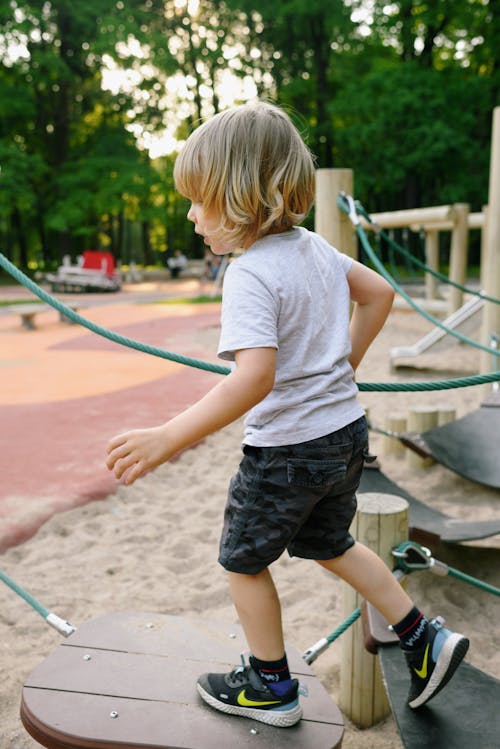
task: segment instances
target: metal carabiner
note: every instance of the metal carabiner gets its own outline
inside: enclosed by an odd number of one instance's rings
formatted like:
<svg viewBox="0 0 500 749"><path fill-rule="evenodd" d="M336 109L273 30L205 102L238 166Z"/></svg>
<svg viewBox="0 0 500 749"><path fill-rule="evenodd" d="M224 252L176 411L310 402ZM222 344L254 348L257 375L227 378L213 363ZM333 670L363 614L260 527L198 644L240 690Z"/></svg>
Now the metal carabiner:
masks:
<svg viewBox="0 0 500 749"><path fill-rule="evenodd" d="M398 548L392 550L392 554L397 560L400 567L404 570L409 571L429 569L433 566L433 558L429 549L411 541L403 542Z"/></svg>
<svg viewBox="0 0 500 749"><path fill-rule="evenodd" d="M340 193L340 197L344 202L346 204L348 216L354 226L360 225L360 219L357 213L356 208L355 202L352 196L343 191Z"/></svg>

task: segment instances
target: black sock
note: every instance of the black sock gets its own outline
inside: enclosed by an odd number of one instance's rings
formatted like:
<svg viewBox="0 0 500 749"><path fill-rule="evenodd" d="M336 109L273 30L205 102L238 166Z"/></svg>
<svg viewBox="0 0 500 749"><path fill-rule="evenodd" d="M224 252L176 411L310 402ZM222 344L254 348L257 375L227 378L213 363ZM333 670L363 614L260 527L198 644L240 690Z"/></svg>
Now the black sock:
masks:
<svg viewBox="0 0 500 749"><path fill-rule="evenodd" d="M400 645L405 650L417 650L425 644L427 631L428 621L424 615L414 606L407 616L398 623L392 626L392 630L397 634L400 639Z"/></svg>
<svg viewBox="0 0 500 749"><path fill-rule="evenodd" d="M250 663L252 667L259 675L262 680L275 695L281 696L287 692L291 685L291 678L288 666L286 653L283 658L275 661L264 661L252 656L250 658Z"/></svg>

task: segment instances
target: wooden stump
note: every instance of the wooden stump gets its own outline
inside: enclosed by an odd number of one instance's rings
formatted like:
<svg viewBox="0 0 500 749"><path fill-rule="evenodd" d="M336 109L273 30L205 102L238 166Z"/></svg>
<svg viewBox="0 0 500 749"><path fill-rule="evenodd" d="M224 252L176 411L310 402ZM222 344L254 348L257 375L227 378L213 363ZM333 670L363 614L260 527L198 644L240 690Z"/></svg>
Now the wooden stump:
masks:
<svg viewBox="0 0 500 749"><path fill-rule="evenodd" d="M408 414L408 431L420 434L426 431L433 429L438 426L438 410L425 407L415 407L410 410ZM411 450L407 450L407 462L410 467L415 468L426 468L434 463L433 457L424 458Z"/></svg>
<svg viewBox="0 0 500 749"><path fill-rule="evenodd" d="M400 456L404 455L406 448L398 438L383 435L381 442L381 454L386 455L396 455ZM399 434L404 433L407 429L407 419L403 416L399 414L395 414L384 419L384 429Z"/></svg>
<svg viewBox="0 0 500 749"><path fill-rule="evenodd" d="M366 728L371 727L390 714L390 709L381 677L379 664L375 656L367 652L365 648L362 624L360 619L342 635L341 680L341 687L339 704L342 710L357 727ZM392 549L408 539L408 503L403 499L394 495L374 493L358 494L358 510L350 532L358 541L374 551L392 570L394 566ZM343 584L343 602L344 616L348 616L363 600L350 586Z"/></svg>

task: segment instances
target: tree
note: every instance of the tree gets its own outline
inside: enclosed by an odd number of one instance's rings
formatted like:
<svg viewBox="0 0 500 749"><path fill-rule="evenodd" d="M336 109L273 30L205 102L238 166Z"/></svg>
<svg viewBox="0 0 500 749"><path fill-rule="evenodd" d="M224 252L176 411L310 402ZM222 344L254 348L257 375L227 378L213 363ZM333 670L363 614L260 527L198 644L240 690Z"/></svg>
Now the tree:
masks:
<svg viewBox="0 0 500 749"><path fill-rule="evenodd" d="M431 71L411 62L369 75L355 85L348 87L334 103L333 109L338 136L338 164L354 168L356 175L356 193L372 211L396 207L412 207L453 202L469 202L474 210L480 210L487 197L488 151L478 133L488 131L491 81L456 70Z"/></svg>
<svg viewBox="0 0 500 749"><path fill-rule="evenodd" d="M362 0L351 0L350 4L355 16L362 18L370 33L384 45L393 48L403 62L416 61L422 67L439 70L450 66L476 67L474 62L480 49L487 66L498 66L498 32L499 28L498 15L494 13L493 0L398 0L388 3L383 0L374 0L370 3L371 13L367 13L367 3Z"/></svg>
<svg viewBox="0 0 500 749"><path fill-rule="evenodd" d="M275 100L287 108L316 156L318 166L352 166L356 171L357 193L370 196L370 207L397 207L464 199L477 206L485 196L492 109L499 99L500 20L491 0L337 0L133 0L26 0L0 0L0 186L5 197L0 208L0 232L11 256L16 253L23 265L41 255L45 264L57 263L63 253L76 254L89 243L103 244L123 258L152 260L167 247L179 246L189 254L201 252L185 223L185 201L175 194L172 178L173 155L152 164L147 147L165 127L181 142L199 122L228 105L257 95ZM113 69L115 82L103 91L103 75ZM117 84L119 73L128 80Z"/></svg>
<svg viewBox="0 0 500 749"><path fill-rule="evenodd" d="M114 119L113 127L107 127L106 139L109 156L123 152L123 145L128 143L127 155L114 161L114 172L119 172L122 182L127 182L133 194L137 186L137 172L132 170L140 160L143 173L151 165L138 153L133 139L126 129L129 98L120 94L112 101L101 85L101 66L104 53L114 54L117 42L127 38L135 23L130 10L125 11L124 3L107 0L90 0L75 5L67 0L36 0L29 3L5 2L0 2L0 46L4 67L0 74L0 95L11 86L24 104L24 117L14 124L5 99L0 99L1 137L4 152L11 154L16 147L26 164L33 162L38 166L29 182L22 190L22 198L12 191L10 199L10 222L17 217L34 223L45 264L59 263L61 255L79 250L78 237L98 236L99 211L109 211L109 206L96 205L97 186L105 183L105 169L101 174L102 160L92 150L103 139L93 137L96 128L103 137L102 111ZM22 264L26 262L26 248L19 243ZM126 200L122 191L122 204Z"/></svg>
<svg viewBox="0 0 500 749"><path fill-rule="evenodd" d="M253 33L253 50L257 50L255 67L260 67L260 79L268 84L260 93L267 93L299 115L299 119L306 122L309 130L309 144L317 158L319 166L331 166L334 144L334 133L328 111L328 104L335 97L344 60L358 44L355 24L351 22L349 9L342 3L329 0L311 0L305 4L302 0L268 0L261 2L246 0L231 0L230 5L245 11Z"/></svg>

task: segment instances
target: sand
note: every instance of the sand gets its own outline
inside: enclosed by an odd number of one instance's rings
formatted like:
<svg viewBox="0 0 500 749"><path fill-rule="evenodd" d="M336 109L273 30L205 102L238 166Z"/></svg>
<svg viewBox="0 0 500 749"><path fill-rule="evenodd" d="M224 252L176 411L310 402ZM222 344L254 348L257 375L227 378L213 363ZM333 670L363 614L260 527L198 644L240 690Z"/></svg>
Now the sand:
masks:
<svg viewBox="0 0 500 749"><path fill-rule="evenodd" d="M76 625L110 611L135 610L208 618L228 622L236 622L223 571L217 564L218 540L228 479L234 471L240 458L241 423L236 423L182 455L178 461L162 466L130 487L119 486L105 499L54 515L32 539L3 553L0 566L47 607ZM8 588L1 588L2 606L0 610L1 684L0 749L34 749L39 746L25 731L18 716L22 684L28 675L60 642L62 638ZM444 615L449 625L472 638L468 661L490 674L500 678L500 599L460 581L419 572L408 579L408 590L425 613ZM283 557L271 568L282 599L286 639L302 652L341 623L341 583L311 562ZM430 326L414 314L395 310L358 371L358 381L441 379L477 372L477 351L455 344L444 354L429 354L418 362L430 369L425 372L390 373L389 348L417 340ZM383 470L417 497L454 516L486 519L500 514L500 492L473 484L437 464L427 469L409 468L405 458L380 455ZM374 423L381 425L386 414L406 411L414 405L453 407L459 417L478 407L486 391L478 387L434 393L362 393L360 397ZM435 556L493 585L500 586L500 536L485 541L434 549ZM391 716L377 726L361 732L347 720L343 748L399 749L402 745ZM334 700L338 702L341 643L340 639L312 665ZM218 330L212 329L196 333L207 352L214 348ZM372 452L380 453L381 437L374 435L371 441Z"/></svg>

